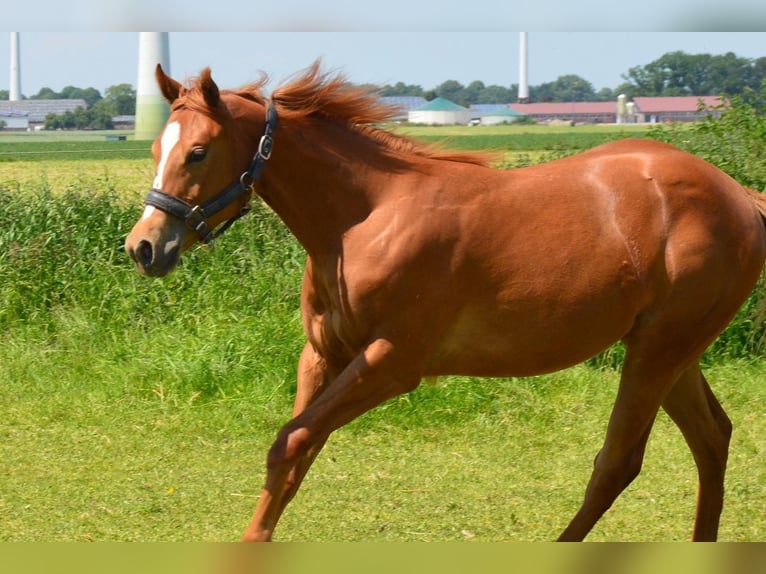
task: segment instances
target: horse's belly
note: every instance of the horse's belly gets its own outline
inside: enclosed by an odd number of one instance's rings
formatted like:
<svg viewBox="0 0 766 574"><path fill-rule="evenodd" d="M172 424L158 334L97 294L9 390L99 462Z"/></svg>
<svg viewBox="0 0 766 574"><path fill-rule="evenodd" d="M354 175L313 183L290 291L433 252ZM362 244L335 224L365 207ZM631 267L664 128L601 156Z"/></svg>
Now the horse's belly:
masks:
<svg viewBox="0 0 766 574"><path fill-rule="evenodd" d="M637 316L639 305L638 299L624 291L616 290L610 293L601 294L590 300L560 302L541 300L518 301L506 308L467 308L458 316L437 347L429 364L429 375L458 374L480 376L526 376L555 371L581 362L597 354L622 338L631 330Z"/></svg>
<svg viewBox="0 0 766 574"><path fill-rule="evenodd" d="M561 333L540 334L498 333L488 337L453 338L445 342L434 355L428 369L428 376L455 374L474 376L531 376L559 370L579 363L599 353L620 339L625 334L626 328L616 328L598 333L584 331L565 339L561 337Z"/></svg>

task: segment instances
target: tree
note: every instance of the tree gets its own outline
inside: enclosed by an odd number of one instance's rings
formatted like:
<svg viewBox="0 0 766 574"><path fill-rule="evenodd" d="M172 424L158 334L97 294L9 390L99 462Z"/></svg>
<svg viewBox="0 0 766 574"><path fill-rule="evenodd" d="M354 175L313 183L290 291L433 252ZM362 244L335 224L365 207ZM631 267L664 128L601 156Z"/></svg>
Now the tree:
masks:
<svg viewBox="0 0 766 574"><path fill-rule="evenodd" d="M96 88L79 88L72 86L66 86L61 92L57 92L48 87L44 87L39 90L37 94L33 95L30 99L44 100L53 99L81 99L85 101L87 106L90 107L103 98L100 93Z"/></svg>
<svg viewBox="0 0 766 574"><path fill-rule="evenodd" d="M596 101L612 101L616 100L619 95L624 92L616 91L606 87L599 89L596 95Z"/></svg>
<svg viewBox="0 0 766 574"><path fill-rule="evenodd" d="M720 118L712 115L683 129L676 124L657 126L651 133L651 137L672 143L705 159L722 169L742 184L766 192L766 163L762 160L766 154L766 114L763 109L766 102L766 79L758 90L746 89L745 94L732 96L720 109L721 113Z"/></svg>
<svg viewBox="0 0 766 574"><path fill-rule="evenodd" d="M80 108L73 111L68 111L63 114L47 114L44 125L46 130L87 129L96 129L101 130L114 128L110 113L102 107L97 105L90 109Z"/></svg>
<svg viewBox="0 0 766 574"><path fill-rule="evenodd" d="M484 104L505 104L509 103L515 99L513 95L517 93L517 90L513 90L499 85L491 85L482 90L481 92L473 103Z"/></svg>
<svg viewBox="0 0 766 574"><path fill-rule="evenodd" d="M640 93L638 93L636 87L632 84L628 82L624 82L616 87L612 92L613 97L609 99L615 100L620 94L625 94L628 100L632 100L636 96L643 95Z"/></svg>
<svg viewBox="0 0 766 574"><path fill-rule="evenodd" d="M398 81L394 86L386 85L380 91L381 96L423 96L424 92L423 88L418 85L408 85Z"/></svg>
<svg viewBox="0 0 766 574"><path fill-rule="evenodd" d="M555 102L592 101L596 99L595 91L591 83L577 75L570 74L561 76L554 81L530 87L530 94L535 101Z"/></svg>
<svg viewBox="0 0 766 574"><path fill-rule="evenodd" d="M766 78L766 57L756 58L752 63L753 73L756 81L761 82Z"/></svg>
<svg viewBox="0 0 766 574"><path fill-rule="evenodd" d="M84 99L88 107L92 107L96 102L102 99L102 97L99 91L92 87L83 89L72 86L66 86L62 91L60 95L61 99Z"/></svg>
<svg viewBox="0 0 766 574"><path fill-rule="evenodd" d="M111 86L106 89L104 100L112 111L112 115L131 115L135 114L136 102L136 92L130 84L125 83Z"/></svg>
<svg viewBox="0 0 766 574"><path fill-rule="evenodd" d="M761 82L766 76L766 61L741 58L730 52L723 55L696 54L692 55L679 51L664 54L656 60L644 66L632 67L623 77L632 86L634 94L643 96L718 95L722 94L733 95L744 93L746 89L758 90Z"/></svg>
<svg viewBox="0 0 766 574"><path fill-rule="evenodd" d="M435 91L437 95L460 105L469 105L469 103L465 97L464 86L459 82L455 80L447 80L435 88Z"/></svg>
<svg viewBox="0 0 766 574"><path fill-rule="evenodd" d="M487 89L483 82L477 80L472 82L463 90L462 97L464 103L461 105L468 106L474 103L478 103L482 93Z"/></svg>
<svg viewBox="0 0 766 574"><path fill-rule="evenodd" d="M60 94L48 87L42 87L37 94L33 95L30 99L42 100L53 99L62 99Z"/></svg>

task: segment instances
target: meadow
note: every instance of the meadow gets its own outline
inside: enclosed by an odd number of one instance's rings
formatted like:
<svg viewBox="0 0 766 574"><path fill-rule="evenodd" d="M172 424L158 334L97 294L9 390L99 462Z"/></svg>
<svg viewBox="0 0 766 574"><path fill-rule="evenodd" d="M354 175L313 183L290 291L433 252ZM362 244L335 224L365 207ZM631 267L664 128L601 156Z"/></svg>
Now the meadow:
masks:
<svg viewBox="0 0 766 574"><path fill-rule="evenodd" d="M212 247L192 250L175 273L160 281L138 276L121 245L141 210L140 199L154 175L148 142L106 142L100 134L78 142L63 135L51 141L0 140L0 475L0 541L236 541L246 524L260 494L267 448L291 411L297 357L303 344L298 305L304 253L287 230L263 204ZM579 506L595 455L600 447L618 382L619 346L586 364L544 377L516 379L446 378L385 404L334 434L280 523L276 538L287 541L534 541L555 539ZM735 424L720 539L732 541L763 540L766 533L766 440L761 285L727 332L705 358L707 376ZM685 540L690 537L696 493L696 469L681 436L665 415L660 413L648 447L644 470L590 535L589 540ZM552 133L536 128L409 131L413 135L476 149L511 149L509 142L528 137L510 163L587 147L621 134L596 126Z"/></svg>

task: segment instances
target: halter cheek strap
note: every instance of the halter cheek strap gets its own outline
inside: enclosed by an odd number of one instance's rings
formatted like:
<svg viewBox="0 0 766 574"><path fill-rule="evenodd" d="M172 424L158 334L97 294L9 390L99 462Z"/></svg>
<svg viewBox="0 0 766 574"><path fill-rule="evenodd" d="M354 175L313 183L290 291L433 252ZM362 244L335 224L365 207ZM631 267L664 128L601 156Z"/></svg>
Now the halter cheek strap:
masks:
<svg viewBox="0 0 766 574"><path fill-rule="evenodd" d="M195 231L202 242L207 244L227 230L236 220L247 214L250 210L249 200L243 207L238 214L225 222L216 231L210 228L207 221L252 190L255 182L259 180L265 164L271 157L273 146L273 135L278 122L278 115L273 104L267 99L266 106L266 121L264 131L248 169L242 173L238 180L213 197L202 204L194 205L182 199L156 188L152 188L148 193L144 202L184 221L187 227Z"/></svg>

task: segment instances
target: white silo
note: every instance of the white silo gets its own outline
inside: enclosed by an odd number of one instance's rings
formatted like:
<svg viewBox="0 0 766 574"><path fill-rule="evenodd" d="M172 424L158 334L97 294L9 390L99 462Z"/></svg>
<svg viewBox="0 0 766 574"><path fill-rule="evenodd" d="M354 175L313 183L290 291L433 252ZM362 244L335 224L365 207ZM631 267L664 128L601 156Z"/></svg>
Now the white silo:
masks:
<svg viewBox="0 0 766 574"><path fill-rule="evenodd" d="M167 32L140 32L139 37L139 50L138 77L136 97L135 139L139 140L154 139L161 131L169 115L169 105L159 90L155 77L155 69L157 64L161 64L164 71L170 74L169 53L169 37Z"/></svg>
<svg viewBox="0 0 766 574"><path fill-rule="evenodd" d="M20 44L18 32L10 32L10 73L9 96L9 101L16 101L21 100L21 81L20 58Z"/></svg>
<svg viewBox="0 0 766 574"><path fill-rule="evenodd" d="M627 115L627 99L625 94L619 94L617 100L617 105L616 122L619 124L626 123Z"/></svg>
<svg viewBox="0 0 766 574"><path fill-rule="evenodd" d="M528 47L527 32L520 32L519 45L519 74L518 97L518 103L529 103L528 71Z"/></svg>

